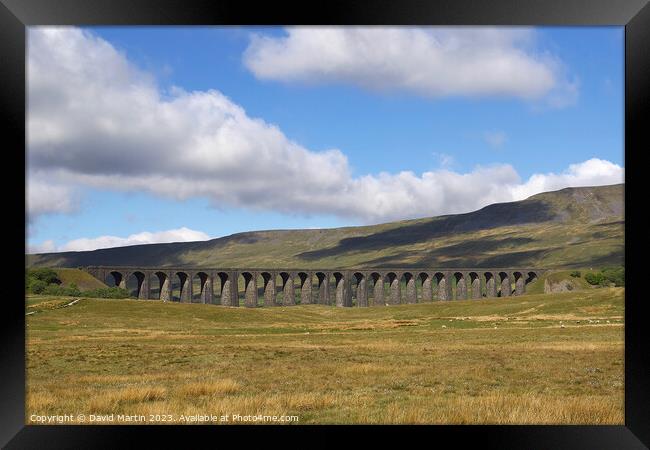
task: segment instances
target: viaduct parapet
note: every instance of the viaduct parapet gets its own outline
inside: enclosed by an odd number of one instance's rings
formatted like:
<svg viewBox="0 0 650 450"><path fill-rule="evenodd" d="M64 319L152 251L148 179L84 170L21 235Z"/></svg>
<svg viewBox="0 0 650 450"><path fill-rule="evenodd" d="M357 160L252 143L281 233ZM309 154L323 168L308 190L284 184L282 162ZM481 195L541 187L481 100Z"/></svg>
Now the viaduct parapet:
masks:
<svg viewBox="0 0 650 450"><path fill-rule="evenodd" d="M475 299L486 297L504 297L524 294L529 283L539 277L546 270L533 268L447 269L422 268L410 269L316 269L245 269L221 268L90 266L84 269L102 282L134 291L138 299L145 299L240 306L241 302L248 307L305 304L335 305L342 307L358 306L362 307L424 302Z"/></svg>

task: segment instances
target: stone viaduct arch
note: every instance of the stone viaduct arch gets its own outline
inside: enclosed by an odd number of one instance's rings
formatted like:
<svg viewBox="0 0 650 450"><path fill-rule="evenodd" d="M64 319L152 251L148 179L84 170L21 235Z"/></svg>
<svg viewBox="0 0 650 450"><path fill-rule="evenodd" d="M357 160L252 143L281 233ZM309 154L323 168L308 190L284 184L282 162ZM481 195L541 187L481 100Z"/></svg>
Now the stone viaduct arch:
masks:
<svg viewBox="0 0 650 450"><path fill-rule="evenodd" d="M355 291L356 305L362 307L368 306L368 299L367 278L367 274L360 272L354 272L353 275L356 287Z"/></svg>
<svg viewBox="0 0 650 450"><path fill-rule="evenodd" d="M126 289L129 282L132 287L130 294L139 299L149 299L187 303L194 302L232 307L240 306L240 282L243 288L243 307L279 306L278 297L282 294L281 305L310 304L363 307L421 303L435 301L468 300L525 294L527 285L537 279L546 270L537 268L451 269L420 268L416 269L340 269L336 270L292 269L225 269L168 267L162 268L89 266L85 270L110 286L116 286ZM178 298L173 297L174 290L179 293Z"/></svg>
<svg viewBox="0 0 650 450"><path fill-rule="evenodd" d="M385 292L384 285L384 277L379 273L374 271L370 273L370 278L373 283L373 297L372 306L384 306L386 305L384 297Z"/></svg>

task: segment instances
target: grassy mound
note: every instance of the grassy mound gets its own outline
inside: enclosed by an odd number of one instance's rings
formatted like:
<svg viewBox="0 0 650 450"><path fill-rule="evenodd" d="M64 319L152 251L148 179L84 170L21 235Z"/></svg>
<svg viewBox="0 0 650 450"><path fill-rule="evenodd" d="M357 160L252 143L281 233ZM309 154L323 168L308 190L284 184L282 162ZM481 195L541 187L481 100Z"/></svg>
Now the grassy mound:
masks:
<svg viewBox="0 0 650 450"><path fill-rule="evenodd" d="M60 284L64 287L68 287L74 284L82 291L87 290L106 288L107 286L96 278L91 275L87 272L79 269L69 268L54 268L54 269L62 283Z"/></svg>

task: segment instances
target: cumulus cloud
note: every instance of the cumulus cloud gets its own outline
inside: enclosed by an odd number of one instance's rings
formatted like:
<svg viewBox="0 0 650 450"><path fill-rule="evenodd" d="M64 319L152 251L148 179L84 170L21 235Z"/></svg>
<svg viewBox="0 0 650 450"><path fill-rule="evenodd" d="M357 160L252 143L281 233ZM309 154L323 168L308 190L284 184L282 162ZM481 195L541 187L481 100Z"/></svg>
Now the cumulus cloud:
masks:
<svg viewBox="0 0 650 450"><path fill-rule="evenodd" d="M556 190L567 187L592 186L622 183L624 182L624 169L620 166L609 161L593 158L582 163L570 165L568 169L561 173L534 174L523 184L511 187L513 199L517 200L526 198L537 193Z"/></svg>
<svg viewBox="0 0 650 450"><path fill-rule="evenodd" d="M559 58L534 48L535 34L532 29L509 27L425 27L288 27L285 36L277 37L254 33L244 56L244 64L257 78L290 82L322 83L343 82L374 90L394 90L410 92L431 97L456 95L467 96L512 96L528 100L548 98L550 106L565 107L576 100L578 85L576 80L568 81L565 67Z"/></svg>
<svg viewBox="0 0 650 450"><path fill-rule="evenodd" d="M75 211L78 206L78 196L70 186L53 182L48 182L42 179L32 177L28 181L26 187L26 201L28 214L32 220L44 214L57 213L69 213Z"/></svg>
<svg viewBox="0 0 650 450"><path fill-rule="evenodd" d="M30 189L34 194L40 194L32 185L64 183L127 190L143 190L178 199L200 196L210 197L217 204L243 205L286 211L308 207L310 196L338 191L349 177L347 159L339 150L310 151L287 138L276 126L248 116L242 108L216 90L188 92L176 88L167 93L161 92L152 79L128 63L127 58L108 43L88 32L73 28L32 28L29 33L28 102L28 161L31 174ZM40 205L34 196L29 203L46 210L48 205ZM287 197L292 195L298 203L291 205Z"/></svg>
<svg viewBox="0 0 650 450"><path fill-rule="evenodd" d="M71 251L86 251L106 248L158 243L184 242L201 241L211 239L206 233L184 227L180 228L157 232L149 232L147 231L130 235L127 237L120 237L107 235L94 238L83 238L72 240L58 247L51 239L40 244L32 245L28 246L30 253L60 252Z"/></svg>
<svg viewBox="0 0 650 450"><path fill-rule="evenodd" d="M498 164L484 167L478 166L468 173L460 173L444 169L425 172L420 176L410 171L393 174L383 173L377 176L368 176L350 180L349 188L350 195L339 203L341 215L357 210L364 221L374 223L381 221L459 213L472 211L493 203L522 200L537 193L555 190L570 186L575 187L623 183L624 179L624 169L616 164L601 159L591 159L582 163L571 165L567 170L559 173L535 174L524 182L510 164Z"/></svg>
<svg viewBox="0 0 650 450"><path fill-rule="evenodd" d="M353 176L345 155L339 149L308 149L287 137L277 126L249 116L244 109L216 90L187 92L178 88L163 92L148 74L140 71L109 43L87 31L65 28L30 28L28 36L28 205L30 214L73 211L81 191L88 187L112 190L144 192L179 200L197 197L209 198L215 207L238 207L291 214L332 214L366 223L471 211L494 202L515 200L552 188L619 183L623 181L623 169L618 165L600 160L591 160L572 166L564 173L538 174L523 183L513 166L502 164L474 168L468 173L453 172L447 167L418 174L410 171ZM101 243L77 242L66 250L95 245L126 245L119 238L100 237Z"/></svg>

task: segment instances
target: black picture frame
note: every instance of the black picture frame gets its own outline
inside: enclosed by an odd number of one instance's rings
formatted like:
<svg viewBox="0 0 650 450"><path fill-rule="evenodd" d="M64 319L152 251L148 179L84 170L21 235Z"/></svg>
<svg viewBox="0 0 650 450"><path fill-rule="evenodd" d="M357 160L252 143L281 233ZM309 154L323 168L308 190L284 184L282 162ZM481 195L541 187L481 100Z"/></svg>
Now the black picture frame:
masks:
<svg viewBox="0 0 650 450"><path fill-rule="evenodd" d="M201 426L187 428L163 426L47 426L25 425L25 322L23 281L24 269L10 259L4 270L5 286L11 287L2 307L4 325L1 329L0 357L3 376L0 385L0 444L5 448L97 448L134 447L140 439L150 443L153 434L170 446L174 441L188 443L187 431L204 435L192 439L204 439L221 446L224 433L236 433L238 446L262 432L267 438L303 439L307 442L335 445L341 441L330 438L330 432L365 431L368 435L382 440L394 435L401 440L407 433L410 444L422 439L434 445L450 438L455 446L471 443L486 448L570 448L609 449L646 448L650 443L650 400L648 386L650 353L645 348L649 327L645 325L642 264L629 264L639 259L644 247L635 234L643 224L644 203L635 184L643 175L644 165L637 161L648 149L648 133L650 69L650 7L647 0L566 0L558 1L514 0L453 0L425 2L421 0L338 0L326 2L279 3L267 2L253 5L243 1L106 0L98 1L68 0L0 0L0 109L6 146L4 150L5 176L13 167L10 158L24 171L25 159L18 149L25 148L25 27L33 25L262 25L270 24L421 25L625 25L625 205L625 253L627 278L625 299L625 426L493 426L323 427L319 426L265 427L223 427ZM20 216L26 198L19 182L5 177L5 200L15 211L7 210L5 228L20 235L20 221L8 219ZM8 239L4 249L17 259L26 257L24 241ZM27 233L25 221L21 232Z"/></svg>

